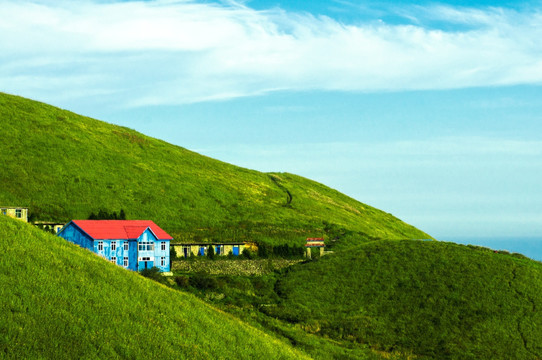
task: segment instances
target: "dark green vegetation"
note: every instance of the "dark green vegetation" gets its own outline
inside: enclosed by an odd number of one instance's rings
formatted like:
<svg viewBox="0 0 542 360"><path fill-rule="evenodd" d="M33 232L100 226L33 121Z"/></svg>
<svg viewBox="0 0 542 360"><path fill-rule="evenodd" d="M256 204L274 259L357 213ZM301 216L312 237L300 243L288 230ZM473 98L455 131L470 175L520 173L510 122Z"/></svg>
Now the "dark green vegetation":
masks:
<svg viewBox="0 0 542 360"><path fill-rule="evenodd" d="M275 338L244 324L231 316L214 309L191 295L172 290L136 274L109 263L95 255L63 240L19 221L0 215L0 315L0 359L99 359L127 358L132 359L205 359L216 358L239 359L257 359L264 353L271 359L305 358L303 354Z"/></svg>
<svg viewBox="0 0 542 360"><path fill-rule="evenodd" d="M109 213L123 209L129 219L151 219L171 234L176 240L213 241L252 240L278 244L288 243L301 245L306 236L323 236L325 226L347 229L367 237L380 238L428 238L428 235L386 213L361 203L325 186L301 177L285 173L267 174L238 167L202 156L177 146L148 137L130 129L112 125L27 99L0 93L0 184L0 205L29 206L33 220L68 221L72 219L86 219L93 213Z"/></svg>
<svg viewBox="0 0 542 360"><path fill-rule="evenodd" d="M366 344L378 350L415 354L421 358L442 359L542 359L542 264L528 259L518 254L495 253L489 249L463 246L450 243L411 241L379 241L368 243L331 256L324 257L317 261L294 267L278 280L273 288L280 299L273 306L264 308L265 313L291 323L295 323L310 332L325 337L354 344Z"/></svg>
<svg viewBox="0 0 542 360"><path fill-rule="evenodd" d="M494 251L484 248L431 241L383 240L367 243L323 257L316 261L307 261L275 273L257 277L215 276L199 273L177 275L177 285L224 309L289 341L315 358L369 358L380 355L386 358L407 359L542 359L542 317L539 312L542 307L542 264L528 259L521 255Z"/></svg>
<svg viewBox="0 0 542 360"><path fill-rule="evenodd" d="M315 359L384 359L405 360L409 358L395 351L389 352L381 352L372 350L369 345L352 343L346 340L338 340L320 336L312 333L299 324L294 324L267 315L266 308L277 304L281 300L275 291L275 285L282 275L278 272L257 276L213 275L201 271L174 275L175 288L184 291L189 291L218 307L235 315L246 322L284 341L305 352ZM233 263L245 263L248 261L229 261Z"/></svg>

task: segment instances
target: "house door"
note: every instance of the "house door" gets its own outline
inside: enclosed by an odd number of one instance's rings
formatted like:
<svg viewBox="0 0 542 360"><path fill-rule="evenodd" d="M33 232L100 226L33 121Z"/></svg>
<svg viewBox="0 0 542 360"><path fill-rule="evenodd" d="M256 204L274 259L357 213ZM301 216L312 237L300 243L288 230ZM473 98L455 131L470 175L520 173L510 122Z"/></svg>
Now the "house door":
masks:
<svg viewBox="0 0 542 360"><path fill-rule="evenodd" d="M144 269L152 268L154 264L154 258L150 257L143 257L139 259L139 268Z"/></svg>

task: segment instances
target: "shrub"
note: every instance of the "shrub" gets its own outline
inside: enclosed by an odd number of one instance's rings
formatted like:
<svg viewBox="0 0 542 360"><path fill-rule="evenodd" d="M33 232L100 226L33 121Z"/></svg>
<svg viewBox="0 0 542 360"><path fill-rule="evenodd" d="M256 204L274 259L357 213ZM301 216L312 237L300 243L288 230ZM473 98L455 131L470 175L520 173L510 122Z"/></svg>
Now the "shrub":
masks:
<svg viewBox="0 0 542 360"><path fill-rule="evenodd" d="M165 279L162 275L159 268L157 267L154 267L150 268L144 269L139 272L140 274L141 275L147 278L151 279L160 283L165 283Z"/></svg>
<svg viewBox="0 0 542 360"><path fill-rule="evenodd" d="M183 276L179 276L175 277L175 282L179 287L186 288L190 286L190 280L188 276L187 276L181 275Z"/></svg>
<svg viewBox="0 0 542 360"><path fill-rule="evenodd" d="M246 249L243 249L241 256L246 259L252 259L254 258L254 254L249 249L245 248Z"/></svg>
<svg viewBox="0 0 542 360"><path fill-rule="evenodd" d="M192 287L202 290L210 290L215 289L218 287L218 283L216 279L204 273L197 273L195 274L189 278L189 282Z"/></svg>
<svg viewBox="0 0 542 360"><path fill-rule="evenodd" d="M258 257L263 258L268 258L273 252L273 246L267 244L261 243L259 243L258 246Z"/></svg>
<svg viewBox="0 0 542 360"><path fill-rule="evenodd" d="M210 260L214 260L215 256L215 253L214 248L211 244L208 248L207 255Z"/></svg>

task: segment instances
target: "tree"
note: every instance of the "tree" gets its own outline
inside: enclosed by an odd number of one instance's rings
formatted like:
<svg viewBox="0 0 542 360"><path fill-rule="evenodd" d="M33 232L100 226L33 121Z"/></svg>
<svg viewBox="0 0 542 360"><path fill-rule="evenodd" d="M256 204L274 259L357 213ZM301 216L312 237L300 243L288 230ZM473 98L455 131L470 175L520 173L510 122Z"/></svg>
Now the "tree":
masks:
<svg viewBox="0 0 542 360"><path fill-rule="evenodd" d="M207 252L207 255L210 260L214 260L215 256L214 246L210 245Z"/></svg>
<svg viewBox="0 0 542 360"><path fill-rule="evenodd" d="M139 272L140 274L141 275L145 277L153 280L160 283L166 283L166 280L162 275L159 268L155 267L151 267L153 268L144 269Z"/></svg>

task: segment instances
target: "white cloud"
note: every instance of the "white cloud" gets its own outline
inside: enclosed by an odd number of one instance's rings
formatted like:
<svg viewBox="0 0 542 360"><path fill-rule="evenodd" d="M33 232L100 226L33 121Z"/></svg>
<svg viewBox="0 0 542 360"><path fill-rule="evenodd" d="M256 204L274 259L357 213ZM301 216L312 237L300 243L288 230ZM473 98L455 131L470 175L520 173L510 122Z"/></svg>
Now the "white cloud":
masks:
<svg viewBox="0 0 542 360"><path fill-rule="evenodd" d="M122 2L62 1L58 2L0 0L0 49L0 82L2 90L54 102L87 97L98 103L109 101L126 106L186 103L255 95L281 90L389 91L419 89L440 89L485 86L542 83L542 14L538 11L520 12L498 8L473 9L444 6L400 8L416 25L395 25L374 21L347 26L327 17L315 17L309 14L289 13L279 9L256 11L236 2L223 5L192 1L142 1ZM448 31L422 25L429 21L469 26Z"/></svg>

